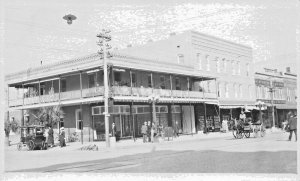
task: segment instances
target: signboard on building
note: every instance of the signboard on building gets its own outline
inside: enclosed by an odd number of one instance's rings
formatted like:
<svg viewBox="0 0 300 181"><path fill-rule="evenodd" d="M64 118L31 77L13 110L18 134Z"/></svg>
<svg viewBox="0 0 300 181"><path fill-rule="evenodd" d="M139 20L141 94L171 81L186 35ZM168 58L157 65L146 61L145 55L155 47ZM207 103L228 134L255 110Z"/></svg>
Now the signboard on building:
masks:
<svg viewBox="0 0 300 181"><path fill-rule="evenodd" d="M284 104L287 102L284 100L273 100L273 104ZM262 102L267 103L271 104L271 100L259 99L257 100L260 101L264 101Z"/></svg>
<svg viewBox="0 0 300 181"><path fill-rule="evenodd" d="M255 84L261 86L262 85L267 87L271 87L269 86L271 85L269 80L257 79L255 79Z"/></svg>
<svg viewBox="0 0 300 181"><path fill-rule="evenodd" d="M284 87L284 83L283 82L279 82L273 81L273 87Z"/></svg>

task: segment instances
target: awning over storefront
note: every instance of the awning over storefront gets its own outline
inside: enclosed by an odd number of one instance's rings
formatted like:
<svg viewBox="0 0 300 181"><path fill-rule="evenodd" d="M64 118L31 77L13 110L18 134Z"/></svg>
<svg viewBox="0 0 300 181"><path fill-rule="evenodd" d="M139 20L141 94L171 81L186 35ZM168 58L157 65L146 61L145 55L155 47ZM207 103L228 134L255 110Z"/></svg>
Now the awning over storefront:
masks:
<svg viewBox="0 0 300 181"><path fill-rule="evenodd" d="M287 109L287 110L291 109L295 109L296 110L297 109L297 105L291 105L283 104L281 105L279 104L274 105L276 106L276 109Z"/></svg>

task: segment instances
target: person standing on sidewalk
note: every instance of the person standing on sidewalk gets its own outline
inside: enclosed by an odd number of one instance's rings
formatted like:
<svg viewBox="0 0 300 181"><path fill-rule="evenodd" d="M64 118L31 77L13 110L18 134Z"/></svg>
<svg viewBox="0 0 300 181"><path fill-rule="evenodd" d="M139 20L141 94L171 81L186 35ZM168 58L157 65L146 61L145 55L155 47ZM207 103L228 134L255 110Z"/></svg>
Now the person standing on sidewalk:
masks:
<svg viewBox="0 0 300 181"><path fill-rule="evenodd" d="M141 130L141 132L143 136L143 143L147 142L147 123L145 120L144 125L142 125Z"/></svg>
<svg viewBox="0 0 300 181"><path fill-rule="evenodd" d="M54 145L54 132L51 125L49 125L48 135L48 139L47 142L48 146L53 147Z"/></svg>
<svg viewBox="0 0 300 181"><path fill-rule="evenodd" d="M156 124L152 123L151 132L151 141L153 144L154 140L154 135L155 131L156 127L155 129L155 125Z"/></svg>
<svg viewBox="0 0 300 181"><path fill-rule="evenodd" d="M292 137L292 136L293 131L295 135L295 141L297 141L297 119L296 115L291 115L289 119L288 120L289 131L290 133L288 141L291 141Z"/></svg>
<svg viewBox="0 0 300 181"><path fill-rule="evenodd" d="M148 121L147 128L147 136L148 140L147 138L148 142L151 142L151 123L152 122Z"/></svg>
<svg viewBox="0 0 300 181"><path fill-rule="evenodd" d="M59 138L60 142L60 146L62 147L66 146L65 141L65 134L64 127L61 127Z"/></svg>

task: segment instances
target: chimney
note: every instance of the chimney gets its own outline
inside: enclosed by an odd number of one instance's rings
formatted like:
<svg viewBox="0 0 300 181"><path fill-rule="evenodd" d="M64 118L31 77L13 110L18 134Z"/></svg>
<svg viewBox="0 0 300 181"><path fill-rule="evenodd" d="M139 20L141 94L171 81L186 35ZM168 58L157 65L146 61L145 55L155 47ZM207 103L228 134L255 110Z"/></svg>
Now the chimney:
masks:
<svg viewBox="0 0 300 181"><path fill-rule="evenodd" d="M286 73L290 73L291 71L290 72L290 67L286 67Z"/></svg>

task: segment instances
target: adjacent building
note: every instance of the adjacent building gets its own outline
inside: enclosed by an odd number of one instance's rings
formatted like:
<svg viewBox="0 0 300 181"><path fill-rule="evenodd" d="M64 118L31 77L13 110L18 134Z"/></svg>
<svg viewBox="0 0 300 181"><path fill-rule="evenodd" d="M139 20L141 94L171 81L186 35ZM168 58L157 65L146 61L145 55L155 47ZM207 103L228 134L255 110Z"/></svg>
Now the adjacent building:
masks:
<svg viewBox="0 0 300 181"><path fill-rule="evenodd" d="M296 74L292 73L291 72L289 67L287 67L285 72L278 71L277 69L262 68L255 72L256 97L257 101L263 102L266 109L264 112L263 117L264 122L267 127L271 127L275 124L276 127L281 127L283 121L287 120L287 116L289 112L296 113L297 107L296 99L297 87L297 83L296 85L297 78Z"/></svg>

